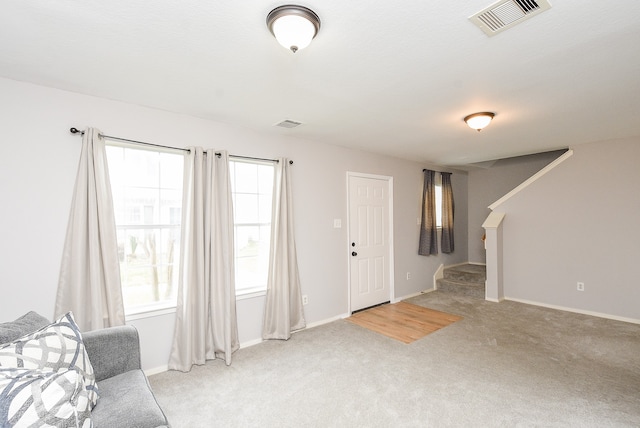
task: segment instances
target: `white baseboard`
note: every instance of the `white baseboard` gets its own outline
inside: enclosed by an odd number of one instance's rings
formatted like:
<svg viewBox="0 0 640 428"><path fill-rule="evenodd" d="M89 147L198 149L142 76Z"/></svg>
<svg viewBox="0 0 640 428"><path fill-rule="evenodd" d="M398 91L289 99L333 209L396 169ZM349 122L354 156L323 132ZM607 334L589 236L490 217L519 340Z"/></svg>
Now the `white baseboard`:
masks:
<svg viewBox="0 0 640 428"><path fill-rule="evenodd" d="M145 369L144 372L146 376L149 376L161 373L168 371L168 365L164 365L158 367L149 369Z"/></svg>
<svg viewBox="0 0 640 428"><path fill-rule="evenodd" d="M293 334L312 328L332 322L341 319L347 318L350 314L344 314L333 317L312 323L307 324L307 326L303 329L292 332ZM165 365L153 368L144 370L145 375L149 376L157 374L168 371L168 365ZM260 338L240 343L240 349L247 348L261 343L264 341Z"/></svg>
<svg viewBox="0 0 640 428"><path fill-rule="evenodd" d="M306 329L317 327L326 324L330 323L334 321L346 318L351 316L347 313L340 315L323 320L308 324L306 327Z"/></svg>
<svg viewBox="0 0 640 428"><path fill-rule="evenodd" d="M431 289L427 289L414 293L400 297L396 298L393 303L396 303L405 300L422 295L428 293L435 291L435 288L429 288Z"/></svg>
<svg viewBox="0 0 640 428"><path fill-rule="evenodd" d="M640 324L640 319L636 319L632 318L622 317L614 315L591 311L572 308L562 306L543 303L522 299L506 297L503 300L507 300L526 304L536 306L576 313L586 315L602 318L625 322L636 324Z"/></svg>
<svg viewBox="0 0 640 428"><path fill-rule="evenodd" d="M307 324L305 328L291 332L293 334L312 328L332 322L341 319L345 318L349 316L348 314L344 314L337 316L333 317L323 320L312 323ZM262 343L264 339L258 338L260 339L256 339L241 343L240 348L242 349L256 345Z"/></svg>
<svg viewBox="0 0 640 428"><path fill-rule="evenodd" d="M257 339L256 339L245 342L240 343L240 349L242 349L256 345L263 342L263 339L259 338Z"/></svg>

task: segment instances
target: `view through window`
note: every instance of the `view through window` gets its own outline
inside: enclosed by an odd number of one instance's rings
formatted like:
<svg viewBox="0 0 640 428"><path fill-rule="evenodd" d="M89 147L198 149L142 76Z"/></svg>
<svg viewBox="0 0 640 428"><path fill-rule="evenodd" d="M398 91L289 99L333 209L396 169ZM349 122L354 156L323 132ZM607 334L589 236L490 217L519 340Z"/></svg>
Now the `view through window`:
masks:
<svg viewBox="0 0 640 428"><path fill-rule="evenodd" d="M128 314L156 308L175 306L176 302L178 271L180 256L180 240L182 205L182 187L184 155L179 153L130 148L107 144L106 148L116 221L122 286L125 309Z"/></svg>
<svg viewBox="0 0 640 428"><path fill-rule="evenodd" d="M230 174L234 209L235 261L235 278L237 296L266 290L270 247L272 204L272 197L274 174L274 163L241 160L232 158L230 162Z"/></svg>
<svg viewBox="0 0 640 428"><path fill-rule="evenodd" d="M442 188L441 179L437 179L435 185L435 204L436 226L438 228L442 227Z"/></svg>
<svg viewBox="0 0 640 428"><path fill-rule="evenodd" d="M108 143L106 147L115 212L123 296L127 315L160 308L176 306L180 255L180 239L182 208L183 154L170 151L140 149ZM234 238L236 291L239 296L266 290L270 245L274 165L270 162L251 161L240 159L231 159L229 164L234 212Z"/></svg>

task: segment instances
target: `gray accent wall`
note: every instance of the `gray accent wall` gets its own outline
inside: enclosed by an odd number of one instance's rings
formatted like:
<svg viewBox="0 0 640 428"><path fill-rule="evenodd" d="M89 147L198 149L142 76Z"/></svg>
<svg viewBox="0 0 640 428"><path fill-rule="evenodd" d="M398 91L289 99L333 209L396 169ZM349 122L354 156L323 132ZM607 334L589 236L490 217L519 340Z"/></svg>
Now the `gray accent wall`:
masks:
<svg viewBox="0 0 640 428"><path fill-rule="evenodd" d="M494 209L505 214L503 228L504 289L506 298L640 322L640 276L637 268L640 258L640 137L588 144L572 147L573 155L514 196ZM584 291L577 291L577 282L584 282Z"/></svg>
<svg viewBox="0 0 640 428"><path fill-rule="evenodd" d="M491 211L487 207L495 202L564 153L562 150L498 160L484 163L484 168L471 170L469 174L468 226L469 234L469 261L475 263L486 263L486 256L484 246L481 239L484 233L482 225Z"/></svg>

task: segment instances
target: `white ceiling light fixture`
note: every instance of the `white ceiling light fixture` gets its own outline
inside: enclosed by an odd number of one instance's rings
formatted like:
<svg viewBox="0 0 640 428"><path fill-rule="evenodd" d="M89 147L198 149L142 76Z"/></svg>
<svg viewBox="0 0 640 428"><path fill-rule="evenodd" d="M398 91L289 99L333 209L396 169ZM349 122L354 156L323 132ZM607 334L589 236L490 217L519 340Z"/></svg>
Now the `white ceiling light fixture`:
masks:
<svg viewBox="0 0 640 428"><path fill-rule="evenodd" d="M309 45L311 41L317 34L320 28L320 20L317 14L311 10L305 7L296 5L284 5L274 9L268 14L266 22L269 29L276 39L281 45L295 53L299 50L303 49Z"/></svg>
<svg viewBox="0 0 640 428"><path fill-rule="evenodd" d="M475 129L479 132L487 126L495 116L495 113L489 112L479 112L477 113L471 114L467 116L463 119L470 128Z"/></svg>

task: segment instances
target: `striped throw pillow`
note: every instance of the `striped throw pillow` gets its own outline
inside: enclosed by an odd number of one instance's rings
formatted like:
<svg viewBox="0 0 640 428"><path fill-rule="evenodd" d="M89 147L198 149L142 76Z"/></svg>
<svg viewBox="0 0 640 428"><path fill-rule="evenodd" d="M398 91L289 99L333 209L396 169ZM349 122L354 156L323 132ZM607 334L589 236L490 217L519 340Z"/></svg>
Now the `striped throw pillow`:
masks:
<svg viewBox="0 0 640 428"><path fill-rule="evenodd" d="M0 347L0 368L36 369L45 372L54 372L65 371L71 368L76 368L83 378L91 410L98 401L98 390L92 366L87 355L81 333L70 312L54 322L32 333L22 337Z"/></svg>
<svg viewBox="0 0 640 428"><path fill-rule="evenodd" d="M0 368L0 427L28 427L88 428L92 426L90 406L82 374L76 367L55 372L39 370Z"/></svg>

